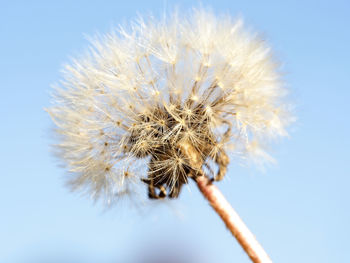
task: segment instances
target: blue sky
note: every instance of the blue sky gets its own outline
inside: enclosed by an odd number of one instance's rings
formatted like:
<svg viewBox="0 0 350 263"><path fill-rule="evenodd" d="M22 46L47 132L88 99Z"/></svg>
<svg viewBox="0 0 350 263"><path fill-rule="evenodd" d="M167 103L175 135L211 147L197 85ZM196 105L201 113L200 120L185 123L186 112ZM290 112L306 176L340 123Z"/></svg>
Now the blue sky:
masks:
<svg viewBox="0 0 350 263"><path fill-rule="evenodd" d="M172 254L185 254L189 262L232 262L250 262L247 257L192 184L189 191L185 190L178 201L157 205L147 213L133 212L123 203L109 211L76 194L71 194L63 185L64 171L58 167L49 150L51 122L43 108L50 105L50 85L60 79L60 68L72 56L78 55L88 44L86 35L108 32L112 27L135 18L137 14L151 12L157 15L175 5L184 9L200 6L198 1L0 1L0 113L1 119L0 139L1 180L0 187L0 262L8 263L55 262L134 262L158 248ZM350 226L349 192L350 178L350 126L349 122L350 106L350 51L349 16L350 4L346 1L216 1L202 1L203 6L209 6L216 12L242 16L249 27L263 33L281 61L292 99L295 103L298 120L290 130L291 137L274 146L272 153L279 163L263 172L233 162L228 173L228 179L218 185L275 262L348 262Z"/></svg>

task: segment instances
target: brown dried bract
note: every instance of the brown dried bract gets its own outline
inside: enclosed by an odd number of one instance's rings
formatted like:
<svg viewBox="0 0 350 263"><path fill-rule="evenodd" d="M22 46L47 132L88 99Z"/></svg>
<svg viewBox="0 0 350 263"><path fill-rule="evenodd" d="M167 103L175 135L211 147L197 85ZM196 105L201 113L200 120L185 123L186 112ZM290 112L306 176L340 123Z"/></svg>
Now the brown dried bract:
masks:
<svg viewBox="0 0 350 263"><path fill-rule="evenodd" d="M213 160L219 167L217 175L211 180L221 180L224 176L229 162L229 158L223 149L217 150L218 145L218 141L211 129L210 125L211 121L209 116L205 113L205 107L201 104L195 105L192 101L192 107L188 106L186 110L180 105L175 105L170 109L163 107L158 107L147 114L143 114L139 116L138 123L131 128L130 136L127 149L134 155L140 158L150 157L149 166L148 177L141 180L148 185L148 192L149 198L153 199L166 198L178 198L182 186L188 182L188 177L196 176L201 170L204 165L209 167L208 160ZM221 140L230 137L230 126Z"/></svg>

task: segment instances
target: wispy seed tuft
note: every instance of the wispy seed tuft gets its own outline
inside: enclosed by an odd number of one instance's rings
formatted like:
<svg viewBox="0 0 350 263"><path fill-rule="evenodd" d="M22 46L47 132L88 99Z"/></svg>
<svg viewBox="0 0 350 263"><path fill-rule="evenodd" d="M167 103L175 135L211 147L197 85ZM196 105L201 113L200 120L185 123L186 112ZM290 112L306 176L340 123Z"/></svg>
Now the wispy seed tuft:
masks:
<svg viewBox="0 0 350 263"><path fill-rule="evenodd" d="M269 48L264 41L244 30L242 20L234 21L229 17L218 17L206 10L195 10L191 16L173 15L158 21L153 18L141 19L134 23L129 31L122 28L94 40L88 54L66 66L63 79L55 89L53 106L48 110L57 127L59 155L71 173L70 186L74 189L84 189L96 199L104 198L109 204L126 192L132 194L137 184L146 184L150 198L177 198L182 186L188 182L188 178L197 176L203 168L211 172L210 162L218 166L218 173L206 174L214 180L221 180L225 175L230 156L237 155L247 156L255 154L270 161L270 156L260 147L266 139L287 135L285 128L290 121L288 107L284 100L285 94L280 79L278 66L273 59Z"/></svg>

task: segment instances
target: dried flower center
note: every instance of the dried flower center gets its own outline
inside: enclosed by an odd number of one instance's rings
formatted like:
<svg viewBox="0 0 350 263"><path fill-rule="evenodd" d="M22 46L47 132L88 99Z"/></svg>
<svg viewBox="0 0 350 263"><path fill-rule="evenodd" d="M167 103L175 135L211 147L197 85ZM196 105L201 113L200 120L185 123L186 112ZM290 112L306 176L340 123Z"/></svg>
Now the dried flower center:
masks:
<svg viewBox="0 0 350 263"><path fill-rule="evenodd" d="M143 158L150 157L148 177L153 186L160 188L164 185L170 189L169 197L177 197L183 184L187 183L188 176L197 173L216 145L216 141L209 124L211 118L205 113L206 109L203 105L199 104L189 108L184 109L179 105L171 105L174 107L169 108L158 106L146 114L141 114L136 122L130 127L130 136L128 140L129 152L138 158ZM196 152L194 160L193 158L193 152ZM188 117L191 113L191 118ZM190 149L192 156L189 152Z"/></svg>

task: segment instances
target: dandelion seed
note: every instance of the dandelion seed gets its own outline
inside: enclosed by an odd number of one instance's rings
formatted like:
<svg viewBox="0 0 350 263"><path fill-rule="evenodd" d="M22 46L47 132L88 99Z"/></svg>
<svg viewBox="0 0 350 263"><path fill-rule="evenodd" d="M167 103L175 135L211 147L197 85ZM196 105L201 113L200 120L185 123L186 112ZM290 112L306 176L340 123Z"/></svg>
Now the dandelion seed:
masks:
<svg viewBox="0 0 350 263"><path fill-rule="evenodd" d="M270 49L259 38L249 35L242 27L242 21L233 22L229 17L217 18L212 13L201 10L195 11L193 17L181 19L176 15L167 20L157 22L153 20L147 22L143 20L134 25L130 34L123 29L95 40L89 56L66 67L65 78L56 90L54 106L48 110L57 125L61 140L61 155L70 169L80 171L73 176L85 178L84 183L89 184L87 175L96 162L106 163L106 172L111 173L110 162L117 167L125 167L125 157L132 156L144 164L146 158L160 159L158 155L167 154L185 143L191 144L201 157L199 166L207 165L211 158L216 164L221 152L226 155L224 141L232 141L236 151L253 155L271 160L271 157L258 148L259 142L267 137L286 136L285 127L288 123L286 106L283 100L284 91L280 84L277 67L270 54ZM175 178L167 178L161 182L175 182L171 184L155 184L155 188L164 187L170 190L177 184ZM91 185L92 195L103 196L103 188L96 189ZM185 161L182 165L188 176L193 167ZM93 148L89 151L84 151L88 144ZM147 178L152 182L152 170ZM107 173L106 178L99 176L102 181L108 179ZM116 177L124 176L119 174L111 174ZM99 135L95 136L95 130L99 130ZM97 155L102 152L103 159Z"/></svg>
<svg viewBox="0 0 350 263"><path fill-rule="evenodd" d="M115 201L131 177L135 185L144 183L148 188L148 196L153 199L178 197L182 187L191 178L197 181L203 193L207 190L201 183L203 176L212 181L220 181L224 176L231 156L236 153L245 153L245 157L256 154L254 158L272 160L260 147L259 141L287 135L285 128L290 123L288 107L284 99L285 92L279 78L278 67L272 57L269 47L260 39L244 30L242 20L234 21L228 17L218 17L204 10L197 10L189 17L172 16L161 21L141 20L132 26L130 33L123 29L93 40L90 54L66 67L64 79L54 93L54 105L48 110L56 125L60 140L58 145L60 156L72 173L71 184L76 188L85 188L96 199L103 197L110 203ZM219 172L212 179L202 173L203 167L211 171L210 163L217 164ZM135 168L145 166L148 170Z"/></svg>

